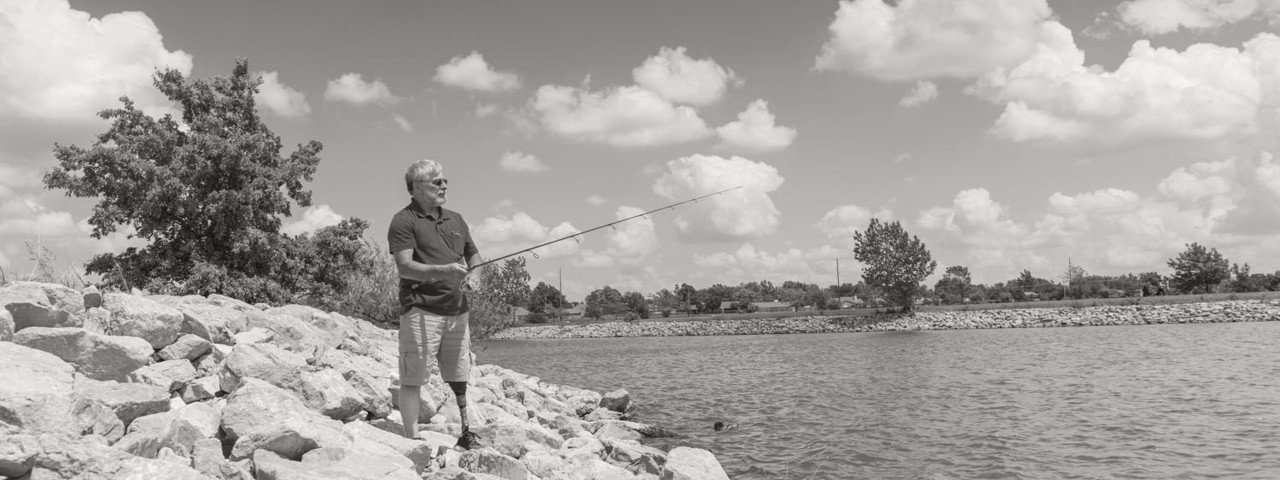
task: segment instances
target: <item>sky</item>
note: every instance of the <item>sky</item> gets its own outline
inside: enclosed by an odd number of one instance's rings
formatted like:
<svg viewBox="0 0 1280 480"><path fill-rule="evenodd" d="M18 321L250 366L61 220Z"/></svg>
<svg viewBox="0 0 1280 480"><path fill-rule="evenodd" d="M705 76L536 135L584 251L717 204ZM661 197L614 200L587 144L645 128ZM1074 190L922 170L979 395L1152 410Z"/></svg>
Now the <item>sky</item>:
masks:
<svg viewBox="0 0 1280 480"><path fill-rule="evenodd" d="M42 189L54 143L89 146L107 125L94 114L126 95L152 115L176 112L150 84L156 68L173 68L193 77L226 76L240 57L263 82L256 102L268 125L293 149L312 139L324 144L310 208L295 207L283 230L297 235L355 216L370 221L369 238L385 245L388 220L409 201L402 179L408 164L425 157L441 163L450 182L448 207L465 216L482 255L490 258L703 194L741 185L738 190L585 235L526 256L533 280L560 286L574 301L605 285L646 294L687 282L697 287L753 281L858 282L852 235L874 218L899 222L926 244L939 266L930 284L949 266L965 265L980 284L1008 281L1024 270L1055 280L1072 263L1095 275L1170 271L1165 262L1195 241L1259 272L1280 271L1280 38L1280 0L1169 0L1089 1L985 0L816 1L666 0L635 2L586 0L388 1L0 0L0 268L20 274L32 268L27 244L40 242L56 255L62 268L76 268L94 254L142 244L123 233L92 240L86 220L95 201Z"/></svg>

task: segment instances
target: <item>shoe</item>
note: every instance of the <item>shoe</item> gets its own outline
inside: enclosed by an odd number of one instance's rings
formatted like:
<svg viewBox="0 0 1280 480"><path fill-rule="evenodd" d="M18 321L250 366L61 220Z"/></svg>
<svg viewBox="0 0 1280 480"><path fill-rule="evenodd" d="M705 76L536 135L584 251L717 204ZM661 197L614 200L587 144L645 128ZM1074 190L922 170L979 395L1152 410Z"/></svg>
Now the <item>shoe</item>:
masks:
<svg viewBox="0 0 1280 480"><path fill-rule="evenodd" d="M473 432L469 431L463 431L456 444L456 446L464 450L469 450L478 443L479 436Z"/></svg>

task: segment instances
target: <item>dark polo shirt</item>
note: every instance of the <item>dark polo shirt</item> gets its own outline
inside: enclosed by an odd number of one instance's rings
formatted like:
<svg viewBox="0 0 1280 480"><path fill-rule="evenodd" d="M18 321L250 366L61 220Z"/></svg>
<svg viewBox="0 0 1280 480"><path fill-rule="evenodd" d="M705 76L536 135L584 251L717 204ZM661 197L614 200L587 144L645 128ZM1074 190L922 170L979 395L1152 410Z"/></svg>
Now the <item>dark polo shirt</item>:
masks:
<svg viewBox="0 0 1280 480"><path fill-rule="evenodd" d="M412 200L409 205L396 213L391 222L388 234L388 243L391 254L412 248L414 261L430 265L443 265L455 263L467 264L465 259L477 254L478 250L471 238L467 224L461 215L440 206L430 212L424 211ZM466 296L458 287L439 280L429 280L420 284L414 281L401 278L399 285L399 297L402 313L416 306L436 315L458 315L468 311Z"/></svg>

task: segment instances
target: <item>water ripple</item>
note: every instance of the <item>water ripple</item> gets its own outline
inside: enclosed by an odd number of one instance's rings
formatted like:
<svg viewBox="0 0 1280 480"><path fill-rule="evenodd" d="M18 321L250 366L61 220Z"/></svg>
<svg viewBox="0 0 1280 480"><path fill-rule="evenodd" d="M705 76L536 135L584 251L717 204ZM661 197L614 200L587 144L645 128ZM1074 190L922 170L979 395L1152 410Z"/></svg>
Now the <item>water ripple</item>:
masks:
<svg viewBox="0 0 1280 480"><path fill-rule="evenodd" d="M481 363L495 363L556 382L604 391L627 388L638 405L639 420L674 428L684 437L654 441L655 446L687 445L713 450L733 479L1051 479L1280 478L1280 376L1280 322L1255 323L855 334L496 341L480 354ZM715 421L736 422L739 427L716 433L710 428Z"/></svg>

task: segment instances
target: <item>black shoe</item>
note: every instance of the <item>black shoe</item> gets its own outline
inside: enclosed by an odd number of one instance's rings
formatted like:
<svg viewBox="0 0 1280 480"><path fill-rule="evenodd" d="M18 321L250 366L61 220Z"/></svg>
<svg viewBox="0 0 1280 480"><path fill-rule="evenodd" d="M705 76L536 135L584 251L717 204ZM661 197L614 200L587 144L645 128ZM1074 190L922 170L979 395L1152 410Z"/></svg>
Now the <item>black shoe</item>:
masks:
<svg viewBox="0 0 1280 480"><path fill-rule="evenodd" d="M478 435L470 431L463 431L456 444L456 446L464 450L469 450L478 443L479 438Z"/></svg>

